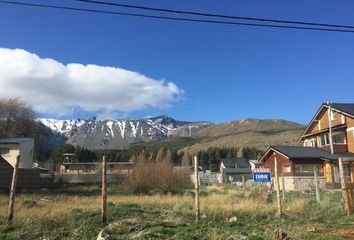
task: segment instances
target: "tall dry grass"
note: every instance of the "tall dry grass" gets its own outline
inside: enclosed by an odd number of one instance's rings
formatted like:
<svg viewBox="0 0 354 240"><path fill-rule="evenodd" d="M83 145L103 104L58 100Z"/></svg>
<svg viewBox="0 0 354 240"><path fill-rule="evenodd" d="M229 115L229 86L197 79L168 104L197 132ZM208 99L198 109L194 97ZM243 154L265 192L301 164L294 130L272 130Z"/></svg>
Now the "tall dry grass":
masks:
<svg viewBox="0 0 354 240"><path fill-rule="evenodd" d="M51 217L56 217L74 210L74 209L89 210L98 210L100 206L100 196L60 195L49 195L37 193L31 194L18 194L16 199L15 210L15 218L23 220L34 218ZM249 193L243 193L239 190L231 189L225 191L221 188L211 187L202 192L200 199L201 208L203 213L216 219L224 218L232 213L241 211L251 213L268 212L275 212L274 204L262 203L255 199L250 198ZM170 207L188 213L193 214L194 198L193 194L155 194L151 195L108 195L108 202L116 205L123 204L153 205L156 206ZM0 218L6 217L8 199L7 196L0 195ZM30 206L26 204L29 200L35 202L34 206Z"/></svg>
<svg viewBox="0 0 354 240"><path fill-rule="evenodd" d="M175 194L184 192L191 184L189 173L183 170L174 171L173 164L169 161L156 161L140 156L135 161L135 165L133 170L128 176L126 184L128 191L135 193L149 194L154 193L171 193Z"/></svg>

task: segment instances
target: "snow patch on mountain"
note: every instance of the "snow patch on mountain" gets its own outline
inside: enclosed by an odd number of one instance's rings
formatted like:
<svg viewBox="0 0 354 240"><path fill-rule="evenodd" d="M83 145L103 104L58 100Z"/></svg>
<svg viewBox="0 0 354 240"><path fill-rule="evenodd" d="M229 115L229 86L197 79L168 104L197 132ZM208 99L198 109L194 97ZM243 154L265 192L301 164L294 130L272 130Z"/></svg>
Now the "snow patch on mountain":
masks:
<svg viewBox="0 0 354 240"><path fill-rule="evenodd" d="M112 149L117 148L123 148L132 143L144 141L157 140L161 140L170 136L185 137L191 136L197 131L211 124L212 123L200 122L192 122L178 121L164 115L163 116L141 119L133 119L107 120L92 118L88 120L77 119L75 120L61 120L41 118L37 120L49 128L54 134L63 136L67 139L67 143L91 149L101 149L108 148Z"/></svg>
<svg viewBox="0 0 354 240"><path fill-rule="evenodd" d="M111 133L111 134L114 139L114 134L113 127L115 123L116 122L114 122L110 120L106 122L106 124L108 128L110 133Z"/></svg>
<svg viewBox="0 0 354 240"><path fill-rule="evenodd" d="M37 120L49 128L54 132L63 133L70 131L74 128L77 128L86 123L86 120L80 119L64 120L60 120L49 118L38 118Z"/></svg>

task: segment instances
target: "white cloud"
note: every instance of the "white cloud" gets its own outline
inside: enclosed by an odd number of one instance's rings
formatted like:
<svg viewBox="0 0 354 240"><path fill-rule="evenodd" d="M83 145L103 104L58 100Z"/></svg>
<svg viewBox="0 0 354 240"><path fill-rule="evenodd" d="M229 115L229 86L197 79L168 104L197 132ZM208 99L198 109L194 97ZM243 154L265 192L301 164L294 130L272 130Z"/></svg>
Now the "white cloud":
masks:
<svg viewBox="0 0 354 240"><path fill-rule="evenodd" d="M32 105L35 110L41 113L46 113L55 114L59 116L73 113L74 109L78 107L85 111L112 113L117 111L126 113L142 109L146 107L166 108L182 94L183 90L177 87L174 83L150 78L139 73L115 67L110 67L94 65L86 65L74 63L64 64L52 59L45 58L41 58L37 55L21 49L14 49L0 48L0 97L19 97L23 100Z"/></svg>

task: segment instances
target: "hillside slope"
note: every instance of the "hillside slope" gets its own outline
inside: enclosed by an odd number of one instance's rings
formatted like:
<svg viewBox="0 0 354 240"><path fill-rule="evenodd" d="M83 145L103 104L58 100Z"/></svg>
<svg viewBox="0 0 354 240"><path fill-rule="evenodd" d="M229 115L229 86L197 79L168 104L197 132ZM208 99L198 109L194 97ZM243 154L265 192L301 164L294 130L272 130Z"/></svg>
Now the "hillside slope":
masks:
<svg viewBox="0 0 354 240"><path fill-rule="evenodd" d="M200 137L211 137L235 134L246 131L255 131L259 132L263 131L268 132L278 131L293 130L302 129L305 127L302 125L294 122L288 121L281 119L261 119L247 118L236 121L233 121L228 123L218 124L209 127L195 133L193 136Z"/></svg>

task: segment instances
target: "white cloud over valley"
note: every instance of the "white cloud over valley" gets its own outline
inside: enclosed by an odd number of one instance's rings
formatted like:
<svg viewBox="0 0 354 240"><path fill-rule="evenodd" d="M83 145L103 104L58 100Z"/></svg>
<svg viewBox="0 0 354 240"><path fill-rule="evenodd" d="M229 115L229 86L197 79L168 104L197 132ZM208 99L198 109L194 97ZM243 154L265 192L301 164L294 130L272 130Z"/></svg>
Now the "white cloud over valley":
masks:
<svg viewBox="0 0 354 240"><path fill-rule="evenodd" d="M67 115L72 114L75 108L80 108L85 111L95 112L99 111L108 113L117 111L126 113L142 109L146 107L168 108L184 91L171 82L167 82L150 78L139 73L120 68L94 65L86 65L75 63L64 64L53 59L45 58L41 58L37 55L21 49L14 49L0 48L0 96L9 98L18 97L32 106L36 112L60 115Z"/></svg>

